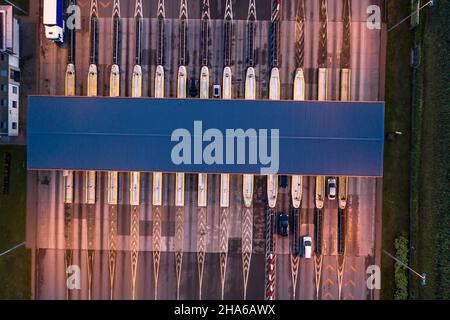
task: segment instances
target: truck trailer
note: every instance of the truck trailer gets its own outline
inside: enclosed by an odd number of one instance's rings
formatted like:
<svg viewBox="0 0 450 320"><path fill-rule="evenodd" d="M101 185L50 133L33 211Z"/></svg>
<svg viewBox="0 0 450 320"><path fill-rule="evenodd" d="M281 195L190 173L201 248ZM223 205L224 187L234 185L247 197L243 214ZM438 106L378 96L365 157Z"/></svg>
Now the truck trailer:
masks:
<svg viewBox="0 0 450 320"><path fill-rule="evenodd" d="M64 16L64 0L44 0L43 4L43 22L45 29L46 38L52 41L63 43L64 41L64 31L65 27Z"/></svg>

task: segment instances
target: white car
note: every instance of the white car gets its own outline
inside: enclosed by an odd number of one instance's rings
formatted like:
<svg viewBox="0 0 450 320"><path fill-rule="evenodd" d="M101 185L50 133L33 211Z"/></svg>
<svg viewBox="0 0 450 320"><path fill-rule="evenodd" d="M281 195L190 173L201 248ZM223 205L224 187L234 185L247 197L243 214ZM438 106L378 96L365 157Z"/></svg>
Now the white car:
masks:
<svg viewBox="0 0 450 320"><path fill-rule="evenodd" d="M311 258L312 254L312 238L308 236L307 236L303 237L302 245L303 247L303 257L307 259Z"/></svg>
<svg viewBox="0 0 450 320"><path fill-rule="evenodd" d="M328 178L327 183L327 191L328 199L330 200L334 200L336 199L337 189L336 179L334 178Z"/></svg>

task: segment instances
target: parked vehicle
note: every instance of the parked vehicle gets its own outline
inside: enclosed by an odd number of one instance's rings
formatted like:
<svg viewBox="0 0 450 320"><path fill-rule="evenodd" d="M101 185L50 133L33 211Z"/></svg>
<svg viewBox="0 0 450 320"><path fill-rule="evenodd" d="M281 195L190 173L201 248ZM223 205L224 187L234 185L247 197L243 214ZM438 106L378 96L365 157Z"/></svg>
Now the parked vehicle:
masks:
<svg viewBox="0 0 450 320"><path fill-rule="evenodd" d="M336 179L334 178L328 178L327 183L327 191L328 199L330 200L334 200L336 199L337 189Z"/></svg>
<svg viewBox="0 0 450 320"><path fill-rule="evenodd" d="M308 236L304 236L302 239L302 253L303 257L307 259L311 258L312 252L312 238Z"/></svg>
<svg viewBox="0 0 450 320"><path fill-rule="evenodd" d="M287 214L282 212L277 214L277 233L283 237L287 237L288 236L288 232L289 218Z"/></svg>
<svg viewBox="0 0 450 320"><path fill-rule="evenodd" d="M288 184L288 176L285 175L281 175L279 181L279 187L282 188L287 188Z"/></svg>
<svg viewBox="0 0 450 320"><path fill-rule="evenodd" d="M190 81L190 86L189 93L191 97L197 97L199 92L198 90L199 86L199 81L194 78L193 77Z"/></svg>
<svg viewBox="0 0 450 320"><path fill-rule="evenodd" d="M213 97L216 98L220 98L221 92L221 86L219 85L214 85L213 88Z"/></svg>
<svg viewBox="0 0 450 320"><path fill-rule="evenodd" d="M64 16L64 0L44 0L43 7L43 22L45 29L46 38L53 41L63 43L64 41L64 31L65 27Z"/></svg>

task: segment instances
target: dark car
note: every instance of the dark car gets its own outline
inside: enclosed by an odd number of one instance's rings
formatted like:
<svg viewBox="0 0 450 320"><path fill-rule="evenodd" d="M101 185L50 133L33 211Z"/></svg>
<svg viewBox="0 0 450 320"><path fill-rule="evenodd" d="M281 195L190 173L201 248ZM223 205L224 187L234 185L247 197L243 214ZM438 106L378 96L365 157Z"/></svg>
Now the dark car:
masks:
<svg viewBox="0 0 450 320"><path fill-rule="evenodd" d="M287 188L288 184L288 176L284 175L282 175L281 177L280 175L279 183L279 187L282 188Z"/></svg>
<svg viewBox="0 0 450 320"><path fill-rule="evenodd" d="M220 98L221 92L221 86L219 85L214 85L213 88L213 97L216 98Z"/></svg>
<svg viewBox="0 0 450 320"><path fill-rule="evenodd" d="M191 97L197 97L198 95L198 93L199 81L194 78L193 77L190 81L190 86L189 93Z"/></svg>
<svg viewBox="0 0 450 320"><path fill-rule="evenodd" d="M289 216L285 213L278 213L277 218L277 233L283 237L287 237L288 235Z"/></svg>

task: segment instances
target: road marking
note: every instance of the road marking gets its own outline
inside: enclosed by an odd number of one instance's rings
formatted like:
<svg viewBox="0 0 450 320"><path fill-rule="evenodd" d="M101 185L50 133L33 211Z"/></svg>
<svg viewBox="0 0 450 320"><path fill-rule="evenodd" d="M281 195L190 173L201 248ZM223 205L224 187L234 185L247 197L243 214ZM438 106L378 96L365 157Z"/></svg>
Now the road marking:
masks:
<svg viewBox="0 0 450 320"><path fill-rule="evenodd" d="M265 251L265 263L266 285L265 298L268 300L274 300L275 298L276 267L276 239L273 234L273 217L274 213L271 209L267 209L265 217L265 232L266 236Z"/></svg>
<svg viewBox="0 0 450 320"><path fill-rule="evenodd" d="M333 295L329 292L326 292L323 296L324 299L333 299Z"/></svg>
<svg viewBox="0 0 450 320"><path fill-rule="evenodd" d="M352 280L350 280L345 284L348 285L349 285L353 287L354 289L356 287L356 283Z"/></svg>
<svg viewBox="0 0 450 320"><path fill-rule="evenodd" d="M90 10L90 17L92 20L92 17L97 17L98 15L98 7L97 2L96 0L92 0Z"/></svg>
<svg viewBox="0 0 450 320"><path fill-rule="evenodd" d="M135 300L136 283L137 269L138 262L139 246L139 206L131 206L131 226L130 230L131 238L131 264L132 286L132 299Z"/></svg>
<svg viewBox="0 0 450 320"><path fill-rule="evenodd" d="M228 248L228 217L229 209L224 207L221 211L220 220L219 240L220 260L221 285L221 295L222 301L224 298L224 286L226 275L227 258Z"/></svg>
<svg viewBox="0 0 450 320"><path fill-rule="evenodd" d="M319 296L321 280L322 266L322 256L320 255L316 255L314 258L315 274L315 278L316 296L316 300L319 300Z"/></svg>
<svg viewBox="0 0 450 320"><path fill-rule="evenodd" d="M117 245L116 241L117 237L117 206L113 205L109 205L110 218L110 222L109 245L109 264L110 286L110 300L113 300L114 296L115 280L116 262L117 256Z"/></svg>
<svg viewBox="0 0 450 320"><path fill-rule="evenodd" d="M299 261L300 261L299 257L296 256L291 254L291 269L292 283L293 291L292 295L292 299L295 300L296 296L296 291L298 275L299 267Z"/></svg>
<svg viewBox="0 0 450 320"><path fill-rule="evenodd" d="M120 18L120 0L114 0L113 11L112 17L116 16Z"/></svg>
<svg viewBox="0 0 450 320"><path fill-rule="evenodd" d="M92 205L88 205L87 220L87 236L88 244L87 242L88 252L88 299L90 300L92 299L93 279L93 273L95 253L95 246L94 248L95 240L95 205L90 204Z"/></svg>
<svg viewBox="0 0 450 320"><path fill-rule="evenodd" d="M346 297L345 299L348 300L355 300L354 296L353 295L349 293Z"/></svg>
<svg viewBox="0 0 450 320"><path fill-rule="evenodd" d="M158 17L166 18L165 17L165 7L164 0L159 0L158 3Z"/></svg>
<svg viewBox="0 0 450 320"><path fill-rule="evenodd" d="M295 53L296 63L299 68L302 68L304 65L304 37L305 31L304 33L305 19L305 7L304 0L300 0L299 3L296 15L295 31L296 41Z"/></svg>
<svg viewBox="0 0 450 320"><path fill-rule="evenodd" d="M88 4L88 0L84 1L86 0L78 0L77 3L78 6L82 8L86 6Z"/></svg>
<svg viewBox="0 0 450 320"><path fill-rule="evenodd" d="M177 284L176 293L176 297L178 301L180 298L180 285L181 277L182 265L183 253L179 251L178 250L175 254L176 262L176 286Z"/></svg>
<svg viewBox="0 0 450 320"><path fill-rule="evenodd" d="M175 226L175 247L176 269L176 275L177 291L176 295L178 301L180 294L180 286L181 276L183 257L183 248L184 226L184 207L176 207Z"/></svg>
<svg viewBox="0 0 450 320"><path fill-rule="evenodd" d="M342 256L337 256L337 267L338 273L337 271L338 287L338 300L341 300L342 296L342 288L344 275L345 263L346 259L345 258L345 247L344 250L344 255Z"/></svg>
<svg viewBox="0 0 450 320"><path fill-rule="evenodd" d="M344 0L342 15L343 25L343 36L341 54L341 68L349 68L350 66L351 32L351 5L349 0Z"/></svg>
<svg viewBox="0 0 450 320"><path fill-rule="evenodd" d="M110 1L99 1L99 4L104 8L106 8L110 6Z"/></svg>
<svg viewBox="0 0 450 320"><path fill-rule="evenodd" d="M73 209L72 204L64 204L64 223L65 245L65 271L72 264L73 256L72 247L73 249L73 215L72 211ZM69 300L70 292L66 285L67 290L66 291L66 299Z"/></svg>
<svg viewBox="0 0 450 320"><path fill-rule="evenodd" d="M153 208L153 229L152 233L153 247L153 259L155 290L155 300L159 299L158 298L158 290L159 270L160 266L161 244L161 206L157 206Z"/></svg>
<svg viewBox="0 0 450 320"><path fill-rule="evenodd" d="M142 0L138 0L136 1L135 12L135 17L141 17L143 16L142 11L143 11L142 8Z"/></svg>
<svg viewBox="0 0 450 320"><path fill-rule="evenodd" d="M327 63L327 0L321 0L320 9L320 20L319 41L318 62L319 68L324 68ZM324 99L320 99L319 97L319 100L326 100L326 98Z"/></svg>
<svg viewBox="0 0 450 320"><path fill-rule="evenodd" d="M93 250L88 250L88 293L88 299L91 300L92 298L93 278L93 271L94 265L95 251Z"/></svg>
<svg viewBox="0 0 450 320"><path fill-rule="evenodd" d="M198 209L198 219L197 242L197 261L198 265L199 287L199 300L203 299L202 298L202 291L203 275L205 258L206 248L206 227L207 221L206 208L202 207Z"/></svg>
<svg viewBox="0 0 450 320"><path fill-rule="evenodd" d="M244 300L246 299L248 279L249 272L252 254L253 222L253 208L244 208L242 218L242 256L243 270L244 288Z"/></svg>

